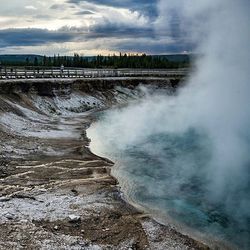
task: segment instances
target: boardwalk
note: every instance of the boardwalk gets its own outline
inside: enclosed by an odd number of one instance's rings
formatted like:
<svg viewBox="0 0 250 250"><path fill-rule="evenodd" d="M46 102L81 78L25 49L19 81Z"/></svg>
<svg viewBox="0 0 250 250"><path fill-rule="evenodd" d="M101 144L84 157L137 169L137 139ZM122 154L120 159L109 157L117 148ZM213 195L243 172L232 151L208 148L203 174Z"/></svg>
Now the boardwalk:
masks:
<svg viewBox="0 0 250 250"><path fill-rule="evenodd" d="M66 68L62 70L60 68L30 67L0 67L0 80L15 79L30 79L39 78L37 79L46 78L90 78L113 77L136 77L140 76L171 77L178 78L183 77L188 73L187 69L179 69L175 70L167 69L98 69L76 68Z"/></svg>

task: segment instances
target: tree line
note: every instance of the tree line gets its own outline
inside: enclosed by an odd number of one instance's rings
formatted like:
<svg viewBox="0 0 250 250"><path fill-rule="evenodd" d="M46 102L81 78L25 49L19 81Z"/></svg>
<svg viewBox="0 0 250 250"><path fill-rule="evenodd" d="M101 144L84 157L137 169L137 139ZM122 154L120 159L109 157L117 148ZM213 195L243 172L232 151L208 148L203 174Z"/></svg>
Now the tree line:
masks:
<svg viewBox="0 0 250 250"><path fill-rule="evenodd" d="M120 53L119 55L114 55L104 56L100 55L92 57L85 57L78 54L74 54L74 56L64 56L56 55L52 56L35 57L31 59L27 57L24 61L14 62L16 61L6 62L2 62L2 65L17 66L33 66L56 67L60 67L62 64L65 67L71 67L94 68L153 68L179 68L188 67L190 63L188 59L181 61L169 61L166 57L162 56L153 56L144 54L140 55L129 54L125 53L124 54Z"/></svg>

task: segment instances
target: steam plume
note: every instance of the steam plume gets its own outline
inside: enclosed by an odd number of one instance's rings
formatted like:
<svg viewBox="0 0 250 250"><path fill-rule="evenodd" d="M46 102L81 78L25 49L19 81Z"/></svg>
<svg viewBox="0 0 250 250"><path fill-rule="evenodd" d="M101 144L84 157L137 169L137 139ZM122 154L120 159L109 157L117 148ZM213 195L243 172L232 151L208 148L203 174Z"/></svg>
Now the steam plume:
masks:
<svg viewBox="0 0 250 250"><path fill-rule="evenodd" d="M245 222L250 216L249 184L250 180L250 87L249 81L250 77L250 23L249 18L250 2L246 0L202 0L178 0L174 1L162 0L159 4L160 15L156 23L157 32L171 32L171 21L178 20L178 28L186 35L186 39L196 44L197 52L201 55L196 64L197 69L190 78L186 86L180 90L177 97L169 97L162 95L155 95L149 96L136 105L130 106L120 111L111 111L105 121L96 126L95 132L101 129L101 134L93 141L102 143L101 147L110 147L110 141L113 147L124 149L128 146L138 143L151 135L159 133L182 133L191 128L198 129L207 135L211 144L211 158L201 178L207 179L207 199L212 201L225 203L228 213L233 213L235 218L240 222ZM182 173L187 173L190 169Z"/></svg>

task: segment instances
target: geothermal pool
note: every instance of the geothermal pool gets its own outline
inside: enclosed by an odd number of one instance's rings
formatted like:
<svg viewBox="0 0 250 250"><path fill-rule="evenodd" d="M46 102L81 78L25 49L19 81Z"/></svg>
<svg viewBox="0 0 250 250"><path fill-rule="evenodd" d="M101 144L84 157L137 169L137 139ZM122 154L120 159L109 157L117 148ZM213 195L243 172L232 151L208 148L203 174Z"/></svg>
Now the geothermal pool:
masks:
<svg viewBox="0 0 250 250"><path fill-rule="evenodd" d="M161 133L152 133L135 140L126 141L126 145L122 146L123 140L122 129L119 136L117 128L108 122L109 116L109 112L105 112L99 119L100 120L88 130L88 135L91 139L91 148L93 152L113 160L116 164L113 170L113 174L118 180L122 190L128 199L141 206L147 211L153 212L156 217L169 218L182 225L206 236L207 239L224 242L234 245L242 249L249 249L250 243L250 221L248 217L237 213L234 208L230 209L223 199L219 200L213 199L208 189L209 176L207 172L212 154L212 143L204 131L199 129L191 128L181 132ZM241 197L249 197L250 191L249 187L244 190L239 190L234 194L232 193L230 198L238 201L236 196ZM113 133L107 133L107 126L113 128Z"/></svg>

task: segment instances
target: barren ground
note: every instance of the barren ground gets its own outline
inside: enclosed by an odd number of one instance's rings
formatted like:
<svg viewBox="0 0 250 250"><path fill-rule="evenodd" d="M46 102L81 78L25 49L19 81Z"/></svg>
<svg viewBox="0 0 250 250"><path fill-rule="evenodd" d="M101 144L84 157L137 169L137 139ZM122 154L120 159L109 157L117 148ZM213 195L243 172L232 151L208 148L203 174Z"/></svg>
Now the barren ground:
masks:
<svg viewBox="0 0 250 250"><path fill-rule="evenodd" d="M85 106L86 111L82 110L75 104L70 103L70 115L65 114L69 109L68 104L70 100L46 100L40 101L41 97L28 97L20 93L11 97L0 94L0 158L0 249L122 249L209 249L204 245L180 233L170 227L161 225L156 222L124 201L117 182L110 174L113 163L94 154L88 148L89 140L86 136L86 129L92 121L94 112L101 107L103 99L99 97L100 103L91 98ZM50 115L40 108L46 106L54 104L56 108L50 108L54 112L60 105L60 112L64 116ZM115 95L117 100L123 100L127 90L122 93L120 89L118 92L106 93L105 96ZM92 105L100 105L97 109ZM92 106L86 109L86 105ZM76 107L78 112L74 114ZM79 102L83 105L83 101Z"/></svg>

